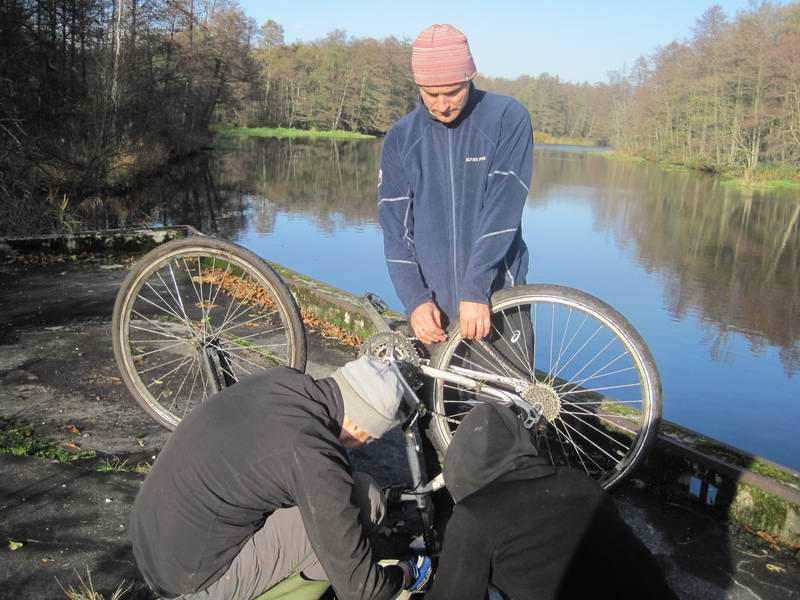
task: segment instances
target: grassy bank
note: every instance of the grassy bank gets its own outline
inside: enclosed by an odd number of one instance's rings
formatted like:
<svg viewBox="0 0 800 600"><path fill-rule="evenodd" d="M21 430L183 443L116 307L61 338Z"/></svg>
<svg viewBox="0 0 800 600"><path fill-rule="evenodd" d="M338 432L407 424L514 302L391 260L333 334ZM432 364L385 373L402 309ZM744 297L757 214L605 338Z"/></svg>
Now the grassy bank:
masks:
<svg viewBox="0 0 800 600"><path fill-rule="evenodd" d="M559 137L546 133L538 131L534 131L534 144L548 144L569 145L588 146L592 147L597 145L596 140L587 138L575 137Z"/></svg>
<svg viewBox="0 0 800 600"><path fill-rule="evenodd" d="M645 163L651 164L663 170L673 172L702 172L720 177L722 184L726 186L750 189L775 189L800 190L800 168L783 165L761 165L747 178L742 170L717 171L711 170L704 166L683 164L662 160L654 160L616 150L596 153L612 160L623 160L628 162Z"/></svg>
<svg viewBox="0 0 800 600"><path fill-rule="evenodd" d="M320 138L329 139L347 140L366 139L375 139L375 136L356 132L337 130L315 130L317 129L304 130L292 128L270 128L266 127L250 128L230 127L222 125L216 125L211 127L211 131L219 135L228 136L265 137L284 139L285 138L311 138L316 139Z"/></svg>
<svg viewBox="0 0 800 600"><path fill-rule="evenodd" d="M750 177L743 177L741 173L722 173L723 185L746 188L765 189L779 189L800 190L800 168L784 165L772 165L768 164L757 167Z"/></svg>

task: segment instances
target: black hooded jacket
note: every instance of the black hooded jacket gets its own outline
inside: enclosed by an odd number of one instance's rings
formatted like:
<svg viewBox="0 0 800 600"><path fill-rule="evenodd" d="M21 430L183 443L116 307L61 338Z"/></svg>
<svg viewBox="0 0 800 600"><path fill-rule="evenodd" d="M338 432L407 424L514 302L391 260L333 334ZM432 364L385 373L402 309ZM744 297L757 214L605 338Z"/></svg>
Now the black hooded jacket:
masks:
<svg viewBox="0 0 800 600"><path fill-rule="evenodd" d="M443 470L445 482L456 504L446 530L443 548L433 587L426 600L483 600L490 582L513 600L571 599L585 596L586 585L603 597L624 598L675 598L666 583L655 560L619 516L613 504L600 487L582 472L570 469L553 469L544 458L539 457L529 434L511 409L485 403L474 407L461 423L447 452Z"/></svg>
<svg viewBox="0 0 800 600"><path fill-rule="evenodd" d="M377 566L359 520L359 511L351 499L353 483L350 461L338 439L344 415L341 394L333 379L316 379L285 367L277 367L243 380L217 394L185 417L170 437L148 475L136 499L130 521L130 535L137 564L149 585L162 596L173 597L206 589L222 575L242 547L275 509L298 506L310 541L339 598L357 600L393 598L402 586L402 574L398 568Z"/></svg>

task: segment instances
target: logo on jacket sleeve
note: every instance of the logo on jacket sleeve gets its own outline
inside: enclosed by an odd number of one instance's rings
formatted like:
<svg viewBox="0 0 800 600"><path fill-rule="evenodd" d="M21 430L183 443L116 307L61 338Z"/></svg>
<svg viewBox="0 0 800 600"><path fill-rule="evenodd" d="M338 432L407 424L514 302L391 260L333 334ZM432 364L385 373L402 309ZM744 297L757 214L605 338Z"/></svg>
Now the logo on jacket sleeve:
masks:
<svg viewBox="0 0 800 600"><path fill-rule="evenodd" d="M380 187L382 183L382 169L379 169L378 176L377 181L378 179L377 187Z"/></svg>
<svg viewBox="0 0 800 600"><path fill-rule="evenodd" d="M465 162L468 163L475 163L482 162L486 161L486 157L484 154L483 156L479 156L471 157L469 156L465 158Z"/></svg>

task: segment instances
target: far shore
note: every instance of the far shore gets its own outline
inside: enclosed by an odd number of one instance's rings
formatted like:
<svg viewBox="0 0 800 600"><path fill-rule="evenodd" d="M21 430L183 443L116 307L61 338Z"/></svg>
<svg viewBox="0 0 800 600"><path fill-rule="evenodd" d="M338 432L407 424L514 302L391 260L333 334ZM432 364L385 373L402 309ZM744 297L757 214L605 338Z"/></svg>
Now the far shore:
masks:
<svg viewBox="0 0 800 600"><path fill-rule="evenodd" d="M349 140L364 139L375 139L376 136L357 132L338 130L321 130L311 129L307 130L294 128L244 127L230 127L222 125L218 125L211 128L214 133L225 136L266 137L283 139L286 138L319 138Z"/></svg>
<svg viewBox="0 0 800 600"><path fill-rule="evenodd" d="M800 189L800 169L777 168L769 166L758 168L752 176L746 177L743 172L727 172L709 171L705 169L688 165L662 160L654 160L612 149L607 149L596 153L612 160L623 160L631 162L648 163L667 171L704 173L719 177L723 185L747 189L765 189L770 190L787 189L791 190Z"/></svg>

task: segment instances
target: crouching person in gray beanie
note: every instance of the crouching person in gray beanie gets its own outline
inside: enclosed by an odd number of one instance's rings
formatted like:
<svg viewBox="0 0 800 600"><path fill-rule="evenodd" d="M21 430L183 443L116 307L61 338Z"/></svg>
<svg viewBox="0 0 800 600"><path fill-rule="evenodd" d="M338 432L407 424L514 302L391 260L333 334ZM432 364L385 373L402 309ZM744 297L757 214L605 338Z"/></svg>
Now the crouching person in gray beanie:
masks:
<svg viewBox="0 0 800 600"><path fill-rule="evenodd" d="M402 397L401 383L388 365L362 357L335 371L331 377L318 379L286 367L276 367L243 380L213 396L181 421L154 463L134 503L129 529L136 563L149 586L161 597L174 598L241 600L279 598L302 590L303 598L321 597L330 584L342 600L387 599L414 585L418 561L383 567L377 564L367 536L382 520L385 506L380 488L366 475L353 472L345 449L358 447L372 438L379 438L398 423L397 414Z"/></svg>

